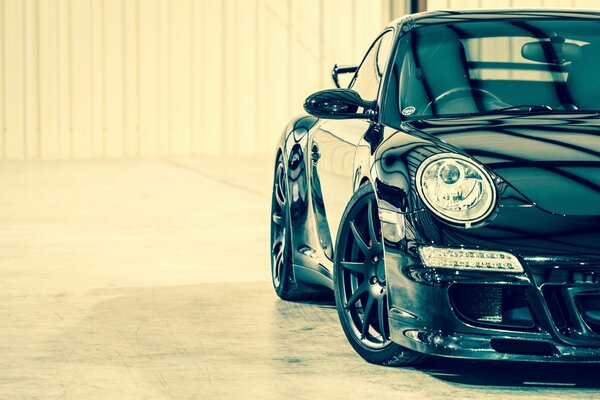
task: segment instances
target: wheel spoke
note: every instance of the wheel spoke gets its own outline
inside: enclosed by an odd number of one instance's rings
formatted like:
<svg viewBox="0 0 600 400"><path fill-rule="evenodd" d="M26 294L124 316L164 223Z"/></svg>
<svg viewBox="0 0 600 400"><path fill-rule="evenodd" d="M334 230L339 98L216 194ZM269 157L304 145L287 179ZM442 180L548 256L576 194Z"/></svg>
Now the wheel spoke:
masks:
<svg viewBox="0 0 600 400"><path fill-rule="evenodd" d="M364 293L366 293L369 287L368 281L365 280L355 291L348 300L345 306L346 309L348 309L355 305L355 304Z"/></svg>
<svg viewBox="0 0 600 400"><path fill-rule="evenodd" d="M272 252L275 253L276 251L281 253L281 249L283 246L285 238L285 232L283 231L276 237L273 240Z"/></svg>
<svg viewBox="0 0 600 400"><path fill-rule="evenodd" d="M280 194L281 199L285 204L286 194L286 184L284 171L283 166L280 166L280 168L278 168L278 180L277 184L278 190Z"/></svg>
<svg viewBox="0 0 600 400"><path fill-rule="evenodd" d="M283 253L280 248L275 247L274 250L275 261L277 262L281 261Z"/></svg>
<svg viewBox="0 0 600 400"><path fill-rule="evenodd" d="M386 322L384 313L386 305L386 301L385 295L378 300L378 314L379 326L380 332L382 336L382 341L385 342L387 341L386 326L385 322Z"/></svg>
<svg viewBox="0 0 600 400"><path fill-rule="evenodd" d="M280 253L277 255L276 262L276 273L275 275L278 279L279 277L281 272L281 268L283 261L283 255L284 254Z"/></svg>
<svg viewBox="0 0 600 400"><path fill-rule="evenodd" d="M341 265L343 268L362 275L365 275L365 264L360 262L341 261Z"/></svg>
<svg viewBox="0 0 600 400"><path fill-rule="evenodd" d="M280 167L278 170L278 183L279 185L283 190L285 182L284 176L285 178L283 166L280 163Z"/></svg>
<svg viewBox="0 0 600 400"><path fill-rule="evenodd" d="M375 219L373 213L373 207L371 201L368 205L368 214L367 212L368 217L369 233L372 245L373 246L380 244L380 241L379 236L375 229L376 229L375 224Z"/></svg>
<svg viewBox="0 0 600 400"><path fill-rule="evenodd" d="M285 206L285 195L283 192L282 188L278 185L275 190L275 198L279 207L283 209Z"/></svg>
<svg viewBox="0 0 600 400"><path fill-rule="evenodd" d="M282 216L276 213L274 213L272 217L274 223L280 226L284 226L284 220Z"/></svg>
<svg viewBox="0 0 600 400"><path fill-rule="evenodd" d="M273 276L275 280L279 280L280 279L283 262L283 252L279 252L275 257L274 263L274 267Z"/></svg>
<svg viewBox="0 0 600 400"><path fill-rule="evenodd" d="M372 311L375 300L372 296L369 296L367 303L364 309L363 319L362 323L361 336L362 339L366 338L369 326L369 318Z"/></svg>
<svg viewBox="0 0 600 400"><path fill-rule="evenodd" d="M272 250L274 255L278 257L279 256L283 253L283 238L284 237L280 236L279 237L275 239Z"/></svg>
<svg viewBox="0 0 600 400"><path fill-rule="evenodd" d="M370 253L370 249L358 231L354 222L355 221L351 221L350 224L351 230L357 245L365 256L368 257Z"/></svg>

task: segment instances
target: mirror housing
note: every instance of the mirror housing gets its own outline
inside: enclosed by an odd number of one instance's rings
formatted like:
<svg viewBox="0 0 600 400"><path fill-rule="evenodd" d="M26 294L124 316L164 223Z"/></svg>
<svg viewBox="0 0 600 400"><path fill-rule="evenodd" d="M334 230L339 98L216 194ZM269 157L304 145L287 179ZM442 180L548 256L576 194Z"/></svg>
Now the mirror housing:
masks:
<svg viewBox="0 0 600 400"><path fill-rule="evenodd" d="M364 101L356 91L349 89L344 89L336 88L320 91L309 96L304 103L304 108L306 112L318 118L335 119L370 118L375 114L375 102ZM360 107L363 111L359 112Z"/></svg>

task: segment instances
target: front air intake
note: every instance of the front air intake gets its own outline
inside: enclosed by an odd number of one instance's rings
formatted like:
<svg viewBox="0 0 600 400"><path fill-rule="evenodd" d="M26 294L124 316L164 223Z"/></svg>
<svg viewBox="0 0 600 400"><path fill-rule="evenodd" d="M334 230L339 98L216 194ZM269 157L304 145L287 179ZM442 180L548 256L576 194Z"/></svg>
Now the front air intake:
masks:
<svg viewBox="0 0 600 400"><path fill-rule="evenodd" d="M575 302L576 306L582 317L590 329L596 334L600 334L600 294L584 294L582 295L578 295L574 297Z"/></svg>
<svg viewBox="0 0 600 400"><path fill-rule="evenodd" d="M450 289L451 302L458 317L464 321L474 325L488 326L492 325L508 329L530 329L536 326L528 305L526 287L517 285L470 284L462 283L453 285Z"/></svg>
<svg viewBox="0 0 600 400"><path fill-rule="evenodd" d="M502 353L522 355L543 356L554 356L559 354L558 349L552 344L547 342L526 340L508 339L498 339L494 338L490 340L491 347L496 351Z"/></svg>

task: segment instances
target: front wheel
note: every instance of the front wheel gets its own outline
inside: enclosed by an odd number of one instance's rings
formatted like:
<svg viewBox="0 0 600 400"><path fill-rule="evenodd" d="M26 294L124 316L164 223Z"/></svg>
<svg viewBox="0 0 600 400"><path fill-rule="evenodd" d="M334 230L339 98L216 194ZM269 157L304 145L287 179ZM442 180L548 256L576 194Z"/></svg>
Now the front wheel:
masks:
<svg viewBox="0 0 600 400"><path fill-rule="evenodd" d="M376 198L370 185L365 185L356 192L344 212L338 234L334 265L334 283L336 306L342 327L348 340L356 352L369 362L382 365L414 365L424 360L425 356L400 346L390 340L383 245Z"/></svg>

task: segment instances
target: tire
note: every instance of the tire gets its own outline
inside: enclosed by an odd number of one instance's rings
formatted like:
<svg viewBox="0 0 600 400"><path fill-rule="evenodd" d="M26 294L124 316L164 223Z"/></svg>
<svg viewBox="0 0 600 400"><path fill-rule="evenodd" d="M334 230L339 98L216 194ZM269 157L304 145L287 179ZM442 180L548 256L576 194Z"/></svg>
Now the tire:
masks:
<svg viewBox="0 0 600 400"><path fill-rule="evenodd" d="M325 300L331 297L331 289L311 286L297 281L294 276L292 256L291 226L289 215L286 171L282 155L279 154L276 161L274 175L271 216L271 274L273 286L276 293L282 300Z"/></svg>
<svg viewBox="0 0 600 400"><path fill-rule="evenodd" d="M343 330L350 344L358 354L370 363L391 366L402 366L415 365L425 361L428 357L394 343L390 340L384 261L384 256L376 198L371 186L367 184L362 186L352 197L343 214L338 234L334 259L334 286L336 307Z"/></svg>

